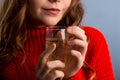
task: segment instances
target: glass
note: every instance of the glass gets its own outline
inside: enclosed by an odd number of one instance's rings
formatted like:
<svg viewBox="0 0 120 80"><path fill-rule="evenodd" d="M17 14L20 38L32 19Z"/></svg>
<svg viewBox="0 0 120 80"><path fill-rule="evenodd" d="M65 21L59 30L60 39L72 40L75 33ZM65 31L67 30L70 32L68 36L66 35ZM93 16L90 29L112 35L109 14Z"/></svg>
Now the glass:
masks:
<svg viewBox="0 0 120 80"><path fill-rule="evenodd" d="M50 56L48 60L60 60L64 62L65 62L65 58L67 51L66 53L67 49L66 51L67 47L67 43L68 37L67 36L66 29L64 28L60 29L59 27L58 29L58 26L54 28L52 27L46 27L46 48L49 48L47 47L54 43L56 44L56 49L55 50Z"/></svg>

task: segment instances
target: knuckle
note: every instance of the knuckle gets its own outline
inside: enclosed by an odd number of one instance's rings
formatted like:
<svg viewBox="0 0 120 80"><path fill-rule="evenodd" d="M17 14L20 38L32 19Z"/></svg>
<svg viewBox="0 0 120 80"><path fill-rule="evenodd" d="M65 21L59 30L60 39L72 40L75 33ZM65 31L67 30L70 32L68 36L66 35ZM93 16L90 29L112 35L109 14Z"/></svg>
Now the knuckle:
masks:
<svg viewBox="0 0 120 80"><path fill-rule="evenodd" d="M76 31L77 30L81 31L81 33L85 34L84 28L83 30L81 27L76 27Z"/></svg>
<svg viewBox="0 0 120 80"><path fill-rule="evenodd" d="M61 61L60 60L56 60L55 64L58 65L62 64L61 63Z"/></svg>
<svg viewBox="0 0 120 80"><path fill-rule="evenodd" d="M59 75L58 71L55 70L54 73L55 76L58 76Z"/></svg>
<svg viewBox="0 0 120 80"><path fill-rule="evenodd" d="M52 69L51 68L50 62L47 62L45 67L48 69Z"/></svg>
<svg viewBox="0 0 120 80"><path fill-rule="evenodd" d="M80 40L78 39L74 39L73 42L76 43Z"/></svg>
<svg viewBox="0 0 120 80"><path fill-rule="evenodd" d="M61 71L55 70L54 73L54 75L60 77L60 76L63 77L64 75L65 74Z"/></svg>

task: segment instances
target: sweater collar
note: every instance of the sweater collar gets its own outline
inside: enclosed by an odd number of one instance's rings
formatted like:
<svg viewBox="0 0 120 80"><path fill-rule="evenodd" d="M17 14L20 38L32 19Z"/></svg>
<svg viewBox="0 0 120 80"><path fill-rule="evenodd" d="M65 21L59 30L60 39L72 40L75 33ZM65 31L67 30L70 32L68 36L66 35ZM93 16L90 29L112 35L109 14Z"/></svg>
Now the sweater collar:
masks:
<svg viewBox="0 0 120 80"><path fill-rule="evenodd" d="M27 34L26 41L24 47L27 52L32 52L35 51L33 52L38 51L42 52L45 48L45 30L46 32L45 27L41 28L28 28L27 30Z"/></svg>

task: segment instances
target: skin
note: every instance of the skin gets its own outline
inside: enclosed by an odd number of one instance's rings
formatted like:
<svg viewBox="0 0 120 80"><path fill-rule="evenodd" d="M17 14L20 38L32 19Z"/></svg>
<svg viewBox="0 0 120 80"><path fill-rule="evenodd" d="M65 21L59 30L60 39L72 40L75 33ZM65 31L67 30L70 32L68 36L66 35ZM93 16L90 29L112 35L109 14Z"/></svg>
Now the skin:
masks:
<svg viewBox="0 0 120 80"><path fill-rule="evenodd" d="M44 51L43 52L40 56L39 59L38 64L36 68L36 79L39 80L54 80L60 78L58 79L67 78L71 77L77 73L82 66L85 58L85 56L87 49L88 44L86 35L85 34L84 30L77 26L69 26L67 29L67 33L70 35L74 35L75 37L74 39L70 39L67 43L70 47L71 45L71 49L69 49L67 54L67 58L68 62L70 59L71 63L70 64L66 64L64 63L60 60L56 60L50 61L48 60L49 56L53 53L56 48L56 44L53 44ZM68 9L72 1L75 1L73 0L30 0L30 5L31 5L30 9L30 13L33 19L33 21L38 23L40 23L35 26L36 27L40 28L47 25L55 25L61 20L65 13ZM56 14L57 13L56 12L49 13L49 10L48 12L44 10L43 9L43 8L48 9L52 8L56 8L60 10L60 12ZM59 69L65 68L65 70L63 71ZM52 13L56 13L54 14Z"/></svg>
<svg viewBox="0 0 120 80"><path fill-rule="evenodd" d="M56 25L62 18L64 14L67 10L69 7L71 3L71 0L30 0L30 13L34 20L41 24L42 22L42 25ZM51 9L52 8L58 9L61 11L57 14L50 13L44 9ZM41 27L41 25L37 25L37 27Z"/></svg>

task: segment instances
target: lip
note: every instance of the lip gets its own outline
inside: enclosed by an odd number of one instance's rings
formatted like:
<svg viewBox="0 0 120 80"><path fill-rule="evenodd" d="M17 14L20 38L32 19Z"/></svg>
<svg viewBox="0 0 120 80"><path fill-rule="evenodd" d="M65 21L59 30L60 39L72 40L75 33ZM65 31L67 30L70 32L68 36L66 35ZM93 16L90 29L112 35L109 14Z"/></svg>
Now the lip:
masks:
<svg viewBox="0 0 120 80"><path fill-rule="evenodd" d="M49 14L56 15L58 15L59 14L61 10L57 8L52 8L46 9L48 8L43 8L43 10Z"/></svg>

